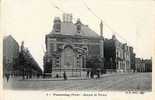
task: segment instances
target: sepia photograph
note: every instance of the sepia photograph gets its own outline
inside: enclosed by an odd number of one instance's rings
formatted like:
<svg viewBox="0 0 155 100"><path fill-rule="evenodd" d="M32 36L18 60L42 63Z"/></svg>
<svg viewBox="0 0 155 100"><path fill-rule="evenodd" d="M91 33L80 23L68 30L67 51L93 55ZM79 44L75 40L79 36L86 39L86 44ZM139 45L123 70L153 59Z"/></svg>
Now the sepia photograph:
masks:
<svg viewBox="0 0 155 100"><path fill-rule="evenodd" d="M4 91L58 91L53 94L48 93L45 95L61 96L65 96L57 93L61 92L65 93L65 91L89 92L93 91L98 92L102 92L106 91L111 92L122 92L128 94L137 94L152 93L153 77L152 79L153 69L154 44L155 22L155 1L153 0L109 0L0 0L1 6L0 14L1 26L0 33L2 33L2 66L1 70L2 74L2 90ZM84 96L89 96L93 94L82 94ZM98 94L98 96L108 95L107 94ZM76 93L76 96L81 95ZM96 97L96 94L92 95ZM7 95L7 92L4 94Z"/></svg>

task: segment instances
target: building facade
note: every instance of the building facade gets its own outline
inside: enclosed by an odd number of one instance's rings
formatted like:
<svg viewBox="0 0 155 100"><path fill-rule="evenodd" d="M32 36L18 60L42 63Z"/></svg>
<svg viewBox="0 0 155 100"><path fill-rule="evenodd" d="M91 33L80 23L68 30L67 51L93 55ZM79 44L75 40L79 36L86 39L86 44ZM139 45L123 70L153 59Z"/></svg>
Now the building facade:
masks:
<svg viewBox="0 0 155 100"><path fill-rule="evenodd" d="M58 75L62 76L63 73L66 72L69 74L71 71L71 75L79 75L79 71L80 73L81 69L86 68L86 62L87 58L92 58L90 57L97 56L103 58L104 56L104 44L103 46L104 40L102 36L102 23L100 24L101 32L101 36L100 36L86 25L82 24L83 23L79 20L81 19L77 19L77 22L75 23L72 22L72 15L70 14L64 14L63 17L63 21L58 17L55 18L53 24L54 22L52 31L48 34L47 33L45 41L46 45L46 52L44 58L44 72L47 73L52 73L52 75Z"/></svg>
<svg viewBox="0 0 155 100"><path fill-rule="evenodd" d="M123 59L124 71L129 72L131 71L131 60L130 56L131 58L130 54L130 50L129 46L125 43L124 45L123 43Z"/></svg>
<svg viewBox="0 0 155 100"><path fill-rule="evenodd" d="M146 59L136 58L135 61L135 67L137 72L152 72L152 59Z"/></svg>
<svg viewBox="0 0 155 100"><path fill-rule="evenodd" d="M119 71L123 70L124 66L123 65L123 52L122 43L119 41L117 39L114 34L112 37L112 39L105 39L104 44L104 53L105 61L104 59L105 63L104 61L105 66L104 64L105 69L107 69L115 71Z"/></svg>
<svg viewBox="0 0 155 100"><path fill-rule="evenodd" d="M131 65L130 63L131 69L134 73L136 71L135 58L136 60L135 55L135 54L133 50L133 47L129 47L130 51L130 59Z"/></svg>
<svg viewBox="0 0 155 100"><path fill-rule="evenodd" d="M13 65L14 65L16 59L18 58L19 54L19 46L16 40L10 35L5 37L4 36L3 43L3 75L6 74L12 73L13 69Z"/></svg>
<svg viewBox="0 0 155 100"><path fill-rule="evenodd" d="M112 39L114 40L115 44L115 52L116 60L115 58L116 64L116 68L117 70L115 71L121 72L125 70L124 68L126 67L122 64L124 64L124 59L125 61L124 57L124 53L125 53L123 48L123 44L118 40L117 40L115 36L113 34Z"/></svg>
<svg viewBox="0 0 155 100"><path fill-rule="evenodd" d="M105 39L104 44L104 60L105 58L104 62L105 60L104 65L105 63L104 68L107 69L112 70L118 72L127 72L131 70L131 61L130 48L126 43L124 44L119 41L114 34L112 37L112 39Z"/></svg>
<svg viewBox="0 0 155 100"><path fill-rule="evenodd" d="M144 63L145 61L145 72L152 72L152 58L150 59L145 59Z"/></svg>

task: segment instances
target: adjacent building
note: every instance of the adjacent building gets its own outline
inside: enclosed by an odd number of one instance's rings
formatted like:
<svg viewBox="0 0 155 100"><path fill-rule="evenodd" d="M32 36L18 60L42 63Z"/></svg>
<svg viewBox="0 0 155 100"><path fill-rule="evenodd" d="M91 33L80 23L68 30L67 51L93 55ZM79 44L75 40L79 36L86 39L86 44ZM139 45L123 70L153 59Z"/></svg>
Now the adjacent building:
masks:
<svg viewBox="0 0 155 100"><path fill-rule="evenodd" d="M23 42L21 48L19 46L16 40L10 35L5 37L4 36L3 43L3 76L9 74L7 75L16 76L24 76L22 75L26 76L24 75L30 76L40 74L42 74L42 70L41 69L35 60L32 56L28 49L24 48Z"/></svg>
<svg viewBox="0 0 155 100"><path fill-rule="evenodd" d="M5 37L4 36L3 43L3 75L6 74L12 73L13 69L13 66L16 60L19 56L19 46L16 40L10 35Z"/></svg>
<svg viewBox="0 0 155 100"><path fill-rule="evenodd" d="M70 72L72 76L75 75L80 75L81 70L85 68L86 68L86 62L87 58L91 58L91 57L95 56L103 58L104 56L104 39L102 36L103 33L102 30L103 25L101 21L100 27L101 33L101 35L100 36L86 25L83 24L80 20L81 19L77 19L76 23L73 23L72 20L72 15L70 14L64 14L63 16L63 20L62 20L58 17L55 18L53 22L53 27L52 31L48 34L47 33L45 41L46 47L46 52L44 58L44 72L47 73L53 73L51 74L62 76L62 75L65 71L68 75Z"/></svg>
<svg viewBox="0 0 155 100"><path fill-rule="evenodd" d="M115 35L114 36L113 34L112 39L105 39L104 44L104 60L105 58L104 63L105 64L104 67L106 69L116 71L120 71L124 69L123 62L123 52L122 43L119 41L117 39Z"/></svg>
<svg viewBox="0 0 155 100"><path fill-rule="evenodd" d="M105 39L104 44L104 60L105 58L104 63L105 64L104 67L105 69L114 71L119 72L127 72L131 71L131 55L130 48L126 43L124 44L117 39L115 35L114 36L113 34L112 39Z"/></svg>
<svg viewBox="0 0 155 100"><path fill-rule="evenodd" d="M136 71L135 58L136 60L135 56L136 56L133 50L133 47L129 47L130 51L130 61L131 65L130 63L131 69L134 73Z"/></svg>
<svg viewBox="0 0 155 100"><path fill-rule="evenodd" d="M126 72L130 72L131 70L131 60L130 56L131 58L130 53L130 48L126 43L124 44L123 45L123 61L124 71Z"/></svg>

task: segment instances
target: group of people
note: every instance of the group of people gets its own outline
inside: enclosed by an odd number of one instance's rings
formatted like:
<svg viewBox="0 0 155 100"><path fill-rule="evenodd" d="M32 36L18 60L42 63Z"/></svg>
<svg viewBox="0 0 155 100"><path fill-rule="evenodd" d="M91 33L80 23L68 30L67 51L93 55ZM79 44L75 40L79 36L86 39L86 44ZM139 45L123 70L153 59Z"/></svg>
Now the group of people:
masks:
<svg viewBox="0 0 155 100"><path fill-rule="evenodd" d="M91 70L87 70L86 78L87 77L88 78L92 78L92 79L96 77L93 76L98 76L96 78L99 79L100 77L100 71L98 70L95 71ZM63 79L66 80L68 79L67 76L66 72L64 71L63 75ZM5 74L5 76L8 83L10 76L9 74ZM57 73L56 78L59 78L59 75ZM25 79L25 76L23 76L23 79ZM38 76L38 75L37 74L37 76ZM30 76L30 78L31 78L31 77Z"/></svg>
<svg viewBox="0 0 155 100"><path fill-rule="evenodd" d="M100 74L101 74L99 70L94 70L96 71L91 70L87 70L86 77L89 78L95 79L93 78L99 79L100 78ZM63 79L66 80L68 79L67 76L66 72L64 70L63 75ZM57 73L56 78L59 78L59 75ZM96 77L95 78L95 76L96 76Z"/></svg>
<svg viewBox="0 0 155 100"><path fill-rule="evenodd" d="M87 78L94 78L95 74L97 77L95 77L99 79L100 77L100 71L98 70L94 71L90 70L92 71L88 70L87 72L87 76L86 74Z"/></svg>
<svg viewBox="0 0 155 100"><path fill-rule="evenodd" d="M67 80L67 75L65 71L64 71L63 75L63 79L66 80ZM59 78L60 77L57 73L56 76L56 78Z"/></svg>

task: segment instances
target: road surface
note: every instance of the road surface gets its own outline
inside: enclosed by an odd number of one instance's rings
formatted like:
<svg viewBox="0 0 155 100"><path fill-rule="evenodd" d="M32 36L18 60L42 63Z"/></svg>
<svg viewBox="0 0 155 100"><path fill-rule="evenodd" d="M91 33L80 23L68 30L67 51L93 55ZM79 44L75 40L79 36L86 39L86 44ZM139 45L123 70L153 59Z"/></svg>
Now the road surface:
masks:
<svg viewBox="0 0 155 100"><path fill-rule="evenodd" d="M133 90L151 91L152 89L152 73L136 73L120 74L116 73L118 74L112 74L104 75L99 79L88 79L84 80L76 79L78 80L73 79L65 80L67 81L61 80L54 80L50 79L46 80L39 80L41 79L35 80L20 80L10 79L8 83L4 80L4 88L6 89L23 90L62 90L60 91L68 90L77 91L75 90L85 91L92 90L103 91L107 90L114 91L120 91Z"/></svg>

